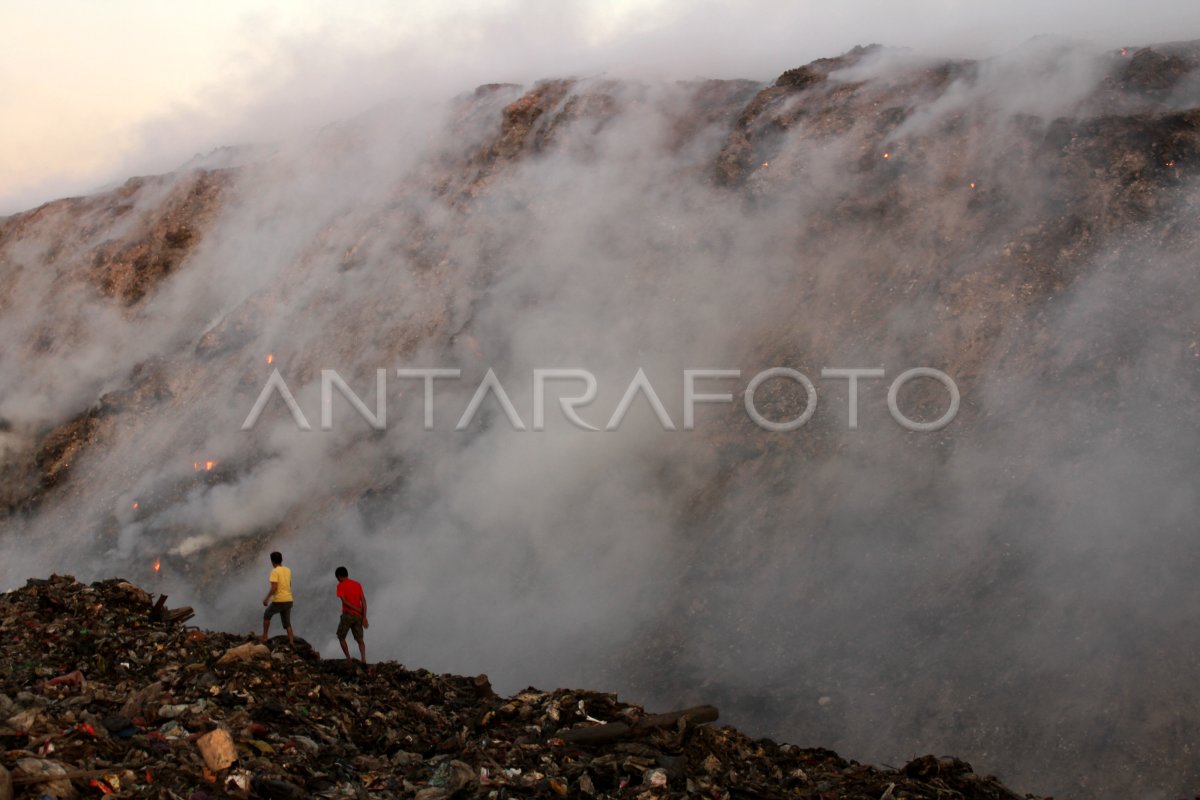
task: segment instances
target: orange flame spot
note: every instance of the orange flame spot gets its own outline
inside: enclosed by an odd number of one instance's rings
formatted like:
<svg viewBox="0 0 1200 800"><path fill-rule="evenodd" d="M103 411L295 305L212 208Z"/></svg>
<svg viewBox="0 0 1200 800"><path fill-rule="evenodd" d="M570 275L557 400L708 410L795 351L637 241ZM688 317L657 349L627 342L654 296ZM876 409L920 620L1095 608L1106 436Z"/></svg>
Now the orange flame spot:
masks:
<svg viewBox="0 0 1200 800"><path fill-rule="evenodd" d="M133 510L137 510L139 507L139 502L135 501L134 501L132 505Z"/></svg>
<svg viewBox="0 0 1200 800"><path fill-rule="evenodd" d="M885 159L889 159L891 154L890 152L884 152L881 156Z"/></svg>
<svg viewBox="0 0 1200 800"><path fill-rule="evenodd" d="M971 189L975 189L977 185L976 182L970 182L969 184L969 188Z"/></svg>
<svg viewBox="0 0 1200 800"><path fill-rule="evenodd" d="M763 162L762 165L763 168L765 168L769 167L769 162Z"/></svg>
<svg viewBox="0 0 1200 800"><path fill-rule="evenodd" d="M268 354L266 357L266 363L270 366L273 362L273 354Z"/></svg>
<svg viewBox="0 0 1200 800"><path fill-rule="evenodd" d="M154 563L153 568L155 572L159 572L161 567L161 563L159 559L156 559Z"/></svg>
<svg viewBox="0 0 1200 800"><path fill-rule="evenodd" d="M205 471L211 471L214 467L216 462L212 461L205 461Z"/></svg>

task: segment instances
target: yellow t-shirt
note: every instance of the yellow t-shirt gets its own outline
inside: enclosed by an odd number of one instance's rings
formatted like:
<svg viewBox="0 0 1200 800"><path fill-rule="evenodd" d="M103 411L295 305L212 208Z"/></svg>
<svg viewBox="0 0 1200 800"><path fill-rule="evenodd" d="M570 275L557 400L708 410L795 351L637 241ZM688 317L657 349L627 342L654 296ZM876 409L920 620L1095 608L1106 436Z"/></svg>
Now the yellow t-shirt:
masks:
<svg viewBox="0 0 1200 800"><path fill-rule="evenodd" d="M276 591L271 600L275 602L293 602L293 595L291 589L291 572L289 568L281 565L273 568L270 574L270 582L276 583Z"/></svg>

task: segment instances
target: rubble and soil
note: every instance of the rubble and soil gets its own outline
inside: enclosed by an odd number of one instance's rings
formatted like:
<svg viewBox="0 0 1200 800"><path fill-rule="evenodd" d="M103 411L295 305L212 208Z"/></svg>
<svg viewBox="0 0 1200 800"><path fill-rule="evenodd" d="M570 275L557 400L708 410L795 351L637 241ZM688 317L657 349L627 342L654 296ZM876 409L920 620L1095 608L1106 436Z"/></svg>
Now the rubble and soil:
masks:
<svg viewBox="0 0 1200 800"><path fill-rule="evenodd" d="M439 675L388 661L371 666L322 658L300 639L293 651L282 637L262 646L251 636L201 630L165 620L185 618L128 581L113 579L85 585L71 577L53 576L0 596L0 793L6 799L10 779L14 798L145 797L201 799L216 797L304 798L315 797L517 798L522 797L735 798L1012 800L1021 797L957 759L926 756L894 770L844 760L831 751L751 738L731 728L705 724L718 714L711 706L658 716L601 691L527 689L509 698L495 695L486 676Z"/></svg>
<svg viewBox="0 0 1200 800"><path fill-rule="evenodd" d="M741 324L731 346L747 364L833 363L845 342L898 363L936 364L966 387L1014 375L1022 385L1045 387L1044 403L1009 419L971 401L945 435L904 442L935 464L971 456L971 446L1084 398L1107 411L1096 431L1122 436L1132 417L1114 377L1146 363L1151 341L1172 375L1194 376L1200 349L1194 269L1169 276L1149 268L1158 258L1185 263L1200 245L1194 178L1200 155L1200 43L1125 48L1099 55L1100 81L1076 103L1014 111L996 107L985 61L907 61L867 47L789 70L771 82L701 80L671 92L594 78L482 86L453 107L443 140L388 190L293 241L270 232L291 230L288 214L243 205L275 179L260 164L184 170L0 219L0 315L37 307L34 321L6 340L6 355L57 369L88 345L89 319L101 311L136 321L185 280L208 277L210 249L239 235L265 254L285 239L291 262L236 306L181 325L156 359L116 373L47 419L0 419L0 527L4 536L49 534L78 520L79 560L100 559L129 524L145 524L156 554L208 532L190 523L162 523L170 507L254 473L246 454L177 449L181 430L197 448L205 439L209 394L233 375L250 402L261 385L267 343L302 333L283 312L341 304L343 282L393 281L412 313L396 314L396 291L377 291L339 308L337 329L273 357L293 387L312 383L324 365L347 362L365 340L380 343L371 364L409 364L418 353L446 354L469 370L508 359L506 338L486 336L496 270L525 247L514 243L549 219L536 167L588 163L604 137L654 103L661 130L635 126L637 148L659 154L663 197L704 185L702 212L747 219L793 207L762 245L783 263L766 312ZM873 591L908 599L910 628L870 666L893 699L904 685L920 689L868 717L867 726L935 750L944 738L1032 784L1055 784L1071 796L1126 795L1158 779L1196 786L1194 766L1186 755L1194 709L1187 676L1188 626L1115 625L1106 606L1084 604L1069 630L1119 632L1123 646L1085 649L1076 674L1028 670L1025 660L1000 657L1015 620L1044 620L1044 597L1018 591L1015 575L1039 575L1045 526L1030 524L1039 481L1024 453L1006 465L1002 519L1027 538L1011 541L990 527L960 569L943 571L927 585L922 560L905 551ZM678 503L678 537L687 552L675 596L657 610L652 658L638 639L612 658L624 680L643 697L673 693L695 677L709 700L769 731L803 731L826 743L865 732L845 714L812 714L810 700L844 679L845 637L787 639L809 666L767 692L760 681L693 661L682 644L741 628L742 605L698 602L691 589L774 563L795 519L816 520L807 540L824 549L839 539L846 495L797 491L796 476L844 462L846 440L818 416L800 438L773 436L738 412L732 425L713 425L693 437L720 467L664 502ZM230 571L261 557L270 535L284 537L333 508L373 508L411 475L406 451L357 484L301 498L259 529L223 537L200 559L164 555L165 566L200 592L217 592ZM912 469L892 495L910 497L911 519L938 524L945 499L922 469ZM1129 299L1087 311L1096 325L1060 322L1073 306L1071 290L1100 285ZM1192 431L1194 392L1171 395L1156 379L1155 414L1177 414L1176 431ZM353 122L331 128L321 159L341 158L373 139ZM642 261L648 287L674 243L633 253L610 241L597 246L613 259ZM803 397L784 394L781 383L764 386L759 407L776 419L796 417ZM677 240L686 252L723 253L721 236ZM924 669L926 635L949 643L938 669ZM936 418L938 394L917 395L912 409ZM198 458L220 464L179 476L173 466ZM171 431L170 449L142 447L154 430ZM124 499L143 475L161 475L143 493ZM982 694L965 676L984 675L996 690ZM46 546L76 547L74 537L46 535ZM1011 704L1029 711L995 725ZM959 551L957 531L937 553ZM1150 668L1155 680L1126 681ZM821 600L825 586L804 589Z"/></svg>

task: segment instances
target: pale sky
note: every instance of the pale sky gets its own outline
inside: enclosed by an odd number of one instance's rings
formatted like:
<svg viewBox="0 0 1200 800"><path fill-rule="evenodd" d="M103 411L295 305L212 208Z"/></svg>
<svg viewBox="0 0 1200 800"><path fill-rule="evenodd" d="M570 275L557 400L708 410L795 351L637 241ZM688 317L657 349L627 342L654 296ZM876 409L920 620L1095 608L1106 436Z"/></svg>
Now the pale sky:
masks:
<svg viewBox="0 0 1200 800"><path fill-rule="evenodd" d="M353 14L321 10L318 3L293 0L209 0L203 3L170 3L117 0L111 2L7 2L0 6L0 146L0 213L6 212L4 199L59 185L71 192L85 189L87 180L110 180L110 169L140 146L141 125L165 114L197 106L205 93L222 84L234 85L251 74L264 53L256 48L257 38L328 34L364 48L381 48L398 15L385 3L355 2Z"/></svg>
<svg viewBox="0 0 1200 800"><path fill-rule="evenodd" d="M745 0L514 0L459 2L352 0L336 3L311 0L207 0L203 2L0 0L0 214L14 212L62 195L83 193L133 174L166 170L222 144L279 139L294 127L319 125L416 88L454 93L488 80L528 80L583 71L622 70L647 77L747 77L765 80L816 57L834 55L860 42L910 46L940 54L986 56L1041 33L1073 36L1117 44L1200 38L1200 3L1195 0L1058 0L908 0Z"/></svg>

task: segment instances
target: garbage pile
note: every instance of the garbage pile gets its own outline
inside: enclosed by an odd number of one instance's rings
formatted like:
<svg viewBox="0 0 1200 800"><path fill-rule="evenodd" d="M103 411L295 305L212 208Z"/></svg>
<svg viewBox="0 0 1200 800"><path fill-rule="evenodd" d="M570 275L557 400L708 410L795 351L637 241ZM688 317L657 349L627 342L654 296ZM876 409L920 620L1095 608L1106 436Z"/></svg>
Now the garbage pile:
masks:
<svg viewBox="0 0 1200 800"><path fill-rule="evenodd" d="M495 695L486 677L439 675L386 661L369 668L340 659L324 660L300 639L293 650L282 636L263 645L252 636L210 632L183 625L188 613L171 611L141 588L119 578L86 585L58 575L0 596L0 800L26 798L146 797L203 800L219 797L258 798L416 797L422 800L457 798L594 797L655 798L833 798L1008 800L1021 797L955 759L927 756L894 771L849 762L828 751L752 739L731 728L713 726L718 710L709 706L653 715L610 694L582 690L524 691L510 698Z"/></svg>

